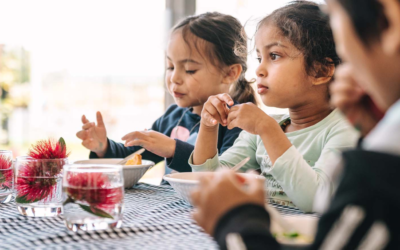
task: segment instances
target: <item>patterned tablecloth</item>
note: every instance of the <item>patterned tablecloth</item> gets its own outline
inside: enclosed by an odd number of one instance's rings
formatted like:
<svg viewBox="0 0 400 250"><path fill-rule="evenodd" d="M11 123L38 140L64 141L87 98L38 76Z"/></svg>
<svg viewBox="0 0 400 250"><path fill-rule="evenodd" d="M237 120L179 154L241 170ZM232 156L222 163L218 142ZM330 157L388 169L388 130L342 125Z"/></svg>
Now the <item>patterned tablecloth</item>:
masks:
<svg viewBox="0 0 400 250"><path fill-rule="evenodd" d="M37 218L25 217L19 214L14 203L0 204L0 249L119 249L218 249L217 244L195 224L190 215L192 207L178 197L172 188L167 185L156 186L145 184L139 184L133 188L125 190L125 205L123 223L120 229L86 232L74 232L68 231L64 224L62 216L46 218ZM275 206L283 215L298 215L303 213L296 209Z"/></svg>

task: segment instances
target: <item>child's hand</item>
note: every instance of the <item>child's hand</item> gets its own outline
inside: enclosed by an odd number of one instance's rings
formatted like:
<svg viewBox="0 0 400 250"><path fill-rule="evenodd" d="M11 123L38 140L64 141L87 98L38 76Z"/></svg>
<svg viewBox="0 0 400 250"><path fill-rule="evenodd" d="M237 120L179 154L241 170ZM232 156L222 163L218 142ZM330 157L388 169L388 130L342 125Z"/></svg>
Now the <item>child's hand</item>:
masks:
<svg viewBox="0 0 400 250"><path fill-rule="evenodd" d="M265 127L267 127L269 122L273 122L276 123L274 119L270 117L263 111L254 104L252 103L246 103L244 104L236 105L231 108L229 112L228 119L227 118L228 129L233 129L234 127L238 127L252 134L261 135L262 132L265 131Z"/></svg>
<svg viewBox="0 0 400 250"><path fill-rule="evenodd" d="M352 74L352 68L348 65L344 64L338 68L335 74L335 80L330 87L331 97L331 104L341 110L352 124L361 131L363 136L367 135L375 126L383 115L376 107L375 105L357 83Z"/></svg>
<svg viewBox="0 0 400 250"><path fill-rule="evenodd" d="M229 111L227 105L232 106L234 103L231 97L227 94L218 94L220 95L210 96L205 104L204 103L203 109L201 115L202 117L201 122L204 126L209 127L216 127L219 123L224 126L227 126L227 119Z"/></svg>
<svg viewBox="0 0 400 250"><path fill-rule="evenodd" d="M331 84L330 88L331 96L331 104L343 111L343 113L348 114L349 120L353 120L352 117L354 108L358 109L363 107L359 105L363 96L366 94L356 82L352 75L352 68L348 65L344 64L337 68L335 75L335 81Z"/></svg>
<svg viewBox="0 0 400 250"><path fill-rule="evenodd" d="M104 157L107 149L107 135L106 130L101 113L97 111L96 115L97 121L97 127L94 122L90 122L83 114L82 119L82 124L83 122L82 130L77 133L76 136L82 140L82 145L88 149L96 153L100 157Z"/></svg>
<svg viewBox="0 0 400 250"><path fill-rule="evenodd" d="M236 174L230 170L227 170L218 172L211 178L204 178L200 180L199 187L192 193L191 198L196 209L193 215L194 220L208 233L211 235L214 233L215 227L220 218L228 211L238 206L246 204L254 204L264 206L265 198L263 180L261 179L255 179L248 182L248 186L245 190L242 183L238 179Z"/></svg>
<svg viewBox="0 0 400 250"><path fill-rule="evenodd" d="M144 131L136 131L128 134L121 138L126 141L124 147L133 146L140 146L153 153L162 157L169 158L173 157L175 152L176 144L175 140L161 133L155 131L149 130Z"/></svg>

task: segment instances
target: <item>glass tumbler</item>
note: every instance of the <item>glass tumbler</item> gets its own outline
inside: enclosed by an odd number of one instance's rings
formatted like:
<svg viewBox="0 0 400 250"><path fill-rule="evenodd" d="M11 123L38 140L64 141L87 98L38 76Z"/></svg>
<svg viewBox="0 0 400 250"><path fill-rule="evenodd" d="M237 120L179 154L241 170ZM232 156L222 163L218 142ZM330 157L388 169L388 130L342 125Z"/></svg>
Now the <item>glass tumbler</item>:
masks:
<svg viewBox="0 0 400 250"><path fill-rule="evenodd" d="M15 164L15 186L14 190L15 194L15 200L18 210L22 215L34 217L43 217L56 216L62 213L62 184L63 166L68 163L68 159L36 159L29 157L17 157Z"/></svg>
<svg viewBox="0 0 400 250"><path fill-rule="evenodd" d="M10 201L12 199L14 182L14 178L13 159L12 152L8 150L0 150L0 203L6 203Z"/></svg>
<svg viewBox="0 0 400 250"><path fill-rule="evenodd" d="M119 227L122 223L122 216L124 193L122 165L80 164L72 164L64 166L63 191L65 199L63 205L64 217L65 223L68 229L73 231L82 230L86 231L93 230L100 230Z"/></svg>

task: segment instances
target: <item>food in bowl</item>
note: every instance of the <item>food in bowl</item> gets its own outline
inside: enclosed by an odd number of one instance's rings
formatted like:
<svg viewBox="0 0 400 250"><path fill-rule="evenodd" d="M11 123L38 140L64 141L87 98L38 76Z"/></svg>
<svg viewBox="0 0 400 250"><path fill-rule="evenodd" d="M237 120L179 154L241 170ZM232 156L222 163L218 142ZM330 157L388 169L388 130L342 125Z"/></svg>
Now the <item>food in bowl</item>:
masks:
<svg viewBox="0 0 400 250"><path fill-rule="evenodd" d="M132 159L128 160L125 165L142 165L142 156L139 154L135 154Z"/></svg>
<svg viewBox="0 0 400 250"><path fill-rule="evenodd" d="M269 204L266 204L266 210L270 213L271 223L270 228L271 232L277 240L279 242L284 245L291 246L306 246L311 244L314 240L319 219L319 218L309 215L293 215L287 216L278 212L274 207Z"/></svg>
<svg viewBox="0 0 400 250"><path fill-rule="evenodd" d="M149 169L155 165L154 162L147 160L142 160L142 164L138 165L123 165L122 168L123 168L124 186L126 188L130 188L137 184L138 182L147 171ZM96 159L84 160L73 162L76 164L112 164L110 165L117 164L124 159L121 158L106 158L102 159Z"/></svg>

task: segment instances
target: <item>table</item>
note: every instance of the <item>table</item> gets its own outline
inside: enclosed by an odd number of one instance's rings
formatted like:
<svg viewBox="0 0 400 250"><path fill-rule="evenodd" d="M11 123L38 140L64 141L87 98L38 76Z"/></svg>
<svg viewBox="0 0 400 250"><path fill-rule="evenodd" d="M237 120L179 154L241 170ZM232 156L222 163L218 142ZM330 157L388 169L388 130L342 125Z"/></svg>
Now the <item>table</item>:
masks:
<svg viewBox="0 0 400 250"><path fill-rule="evenodd" d="M101 231L80 232L71 232L65 228L62 216L38 218L26 217L19 214L14 203L0 204L0 249L123 249L218 249L217 245L210 236L203 232L201 228L195 224L190 215L192 207L184 201L178 198L172 187L168 185L155 186L147 184L138 184L133 188L125 190L125 205L123 223L121 228ZM298 215L303 213L297 209L275 206L282 215Z"/></svg>

